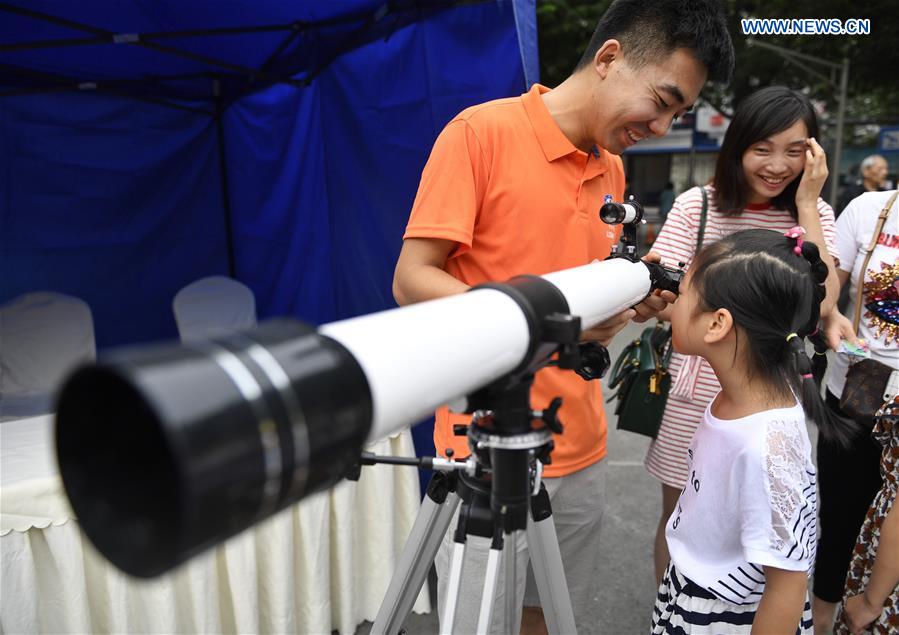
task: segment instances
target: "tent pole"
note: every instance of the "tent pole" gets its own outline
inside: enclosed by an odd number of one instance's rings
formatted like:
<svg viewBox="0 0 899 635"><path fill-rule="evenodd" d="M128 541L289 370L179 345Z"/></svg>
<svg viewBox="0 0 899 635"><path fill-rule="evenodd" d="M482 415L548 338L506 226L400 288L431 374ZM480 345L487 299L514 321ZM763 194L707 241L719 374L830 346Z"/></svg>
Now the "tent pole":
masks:
<svg viewBox="0 0 899 635"><path fill-rule="evenodd" d="M277 83L282 83L302 88L302 83L287 77L276 76L261 72L253 68L240 65L181 49L162 44L152 40L142 40L139 33L117 33L22 7L14 6L4 2L0 2L0 11L7 12L63 26L72 29L90 33L111 43L142 47L162 53L181 57L212 66L229 69L253 78L257 77ZM68 45L85 42L77 40L69 40Z"/></svg>
<svg viewBox="0 0 899 635"><path fill-rule="evenodd" d="M223 101L220 81L217 77L213 82L213 93L216 105L215 122L222 198L228 262L228 273L231 278L237 279L234 245L233 222L225 147L225 138L223 118L224 112Z"/></svg>
<svg viewBox="0 0 899 635"><path fill-rule="evenodd" d="M32 94L54 92L65 92L69 91L85 93L103 93L142 101L176 109L211 116L215 113L205 108L189 106L181 104L161 98L129 92L126 88L131 85L137 85L139 82L130 82L121 80L97 81L68 78L50 73L27 68L14 66L0 62L0 72L37 79L48 84L31 88L0 91L0 97L9 97Z"/></svg>

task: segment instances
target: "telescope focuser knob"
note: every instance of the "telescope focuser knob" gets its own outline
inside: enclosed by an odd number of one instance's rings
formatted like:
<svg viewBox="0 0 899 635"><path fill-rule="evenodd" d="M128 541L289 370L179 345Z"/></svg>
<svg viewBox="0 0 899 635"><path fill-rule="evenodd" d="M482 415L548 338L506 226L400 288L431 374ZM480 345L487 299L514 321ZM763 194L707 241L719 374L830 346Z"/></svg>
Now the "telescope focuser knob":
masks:
<svg viewBox="0 0 899 635"><path fill-rule="evenodd" d="M574 371L585 380L588 381L602 378L611 366L611 361L607 349L603 346L596 342L584 342L579 345L580 364Z"/></svg>
<svg viewBox="0 0 899 635"><path fill-rule="evenodd" d="M541 419L550 430L561 435L563 431L563 426L558 417L558 412L562 404L562 397L555 397L550 403L548 407L541 411L537 411L533 413L535 417Z"/></svg>

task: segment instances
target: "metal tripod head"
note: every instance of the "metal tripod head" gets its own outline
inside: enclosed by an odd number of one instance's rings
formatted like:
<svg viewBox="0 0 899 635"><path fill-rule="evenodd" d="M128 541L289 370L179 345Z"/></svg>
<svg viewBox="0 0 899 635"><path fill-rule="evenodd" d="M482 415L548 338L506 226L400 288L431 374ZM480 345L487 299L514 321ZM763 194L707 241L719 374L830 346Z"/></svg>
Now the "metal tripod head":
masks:
<svg viewBox="0 0 899 635"><path fill-rule="evenodd" d="M533 382L533 374L526 374L490 388L475 396L473 401L481 405L472 412L472 422L466 431L470 449L477 463L483 467L481 477L462 474L460 478L473 488L477 486L469 481L477 479L482 487L488 485L490 493L490 507L498 524L506 534L526 528L530 497L535 488L534 479L536 462L550 463L553 446L552 432L563 432L557 414L562 399L556 398L548 408L542 411L531 410L530 392Z"/></svg>

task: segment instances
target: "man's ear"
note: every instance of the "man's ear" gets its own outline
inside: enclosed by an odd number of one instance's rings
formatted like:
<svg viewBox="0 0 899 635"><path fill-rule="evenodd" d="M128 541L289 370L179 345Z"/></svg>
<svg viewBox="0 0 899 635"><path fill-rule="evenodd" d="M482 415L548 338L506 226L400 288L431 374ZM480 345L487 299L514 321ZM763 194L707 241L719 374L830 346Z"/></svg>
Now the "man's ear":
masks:
<svg viewBox="0 0 899 635"><path fill-rule="evenodd" d="M714 312L703 336L704 342L711 344L723 340L733 330L734 326L733 317L729 310L723 308L719 308Z"/></svg>
<svg viewBox="0 0 899 635"><path fill-rule="evenodd" d="M607 77L610 71L610 64L621 57L621 46L619 41L615 39L610 39L605 41L597 51L593 59L593 67L596 73L603 79Z"/></svg>

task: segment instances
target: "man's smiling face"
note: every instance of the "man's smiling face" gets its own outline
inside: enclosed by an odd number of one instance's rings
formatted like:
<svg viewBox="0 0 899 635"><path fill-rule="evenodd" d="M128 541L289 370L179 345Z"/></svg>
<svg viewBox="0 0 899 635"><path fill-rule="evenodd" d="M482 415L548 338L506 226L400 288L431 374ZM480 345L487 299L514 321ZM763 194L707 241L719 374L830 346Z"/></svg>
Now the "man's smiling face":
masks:
<svg viewBox="0 0 899 635"><path fill-rule="evenodd" d="M600 146L615 154L620 154L628 147L647 137L660 137L666 134L674 120L692 108L705 82L707 74L706 67L701 63L686 49L676 49L666 58L644 64L636 68L630 65L625 57L620 56L607 65L602 82L601 99L594 105L602 115L596 119L593 137Z"/></svg>

